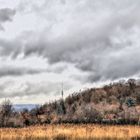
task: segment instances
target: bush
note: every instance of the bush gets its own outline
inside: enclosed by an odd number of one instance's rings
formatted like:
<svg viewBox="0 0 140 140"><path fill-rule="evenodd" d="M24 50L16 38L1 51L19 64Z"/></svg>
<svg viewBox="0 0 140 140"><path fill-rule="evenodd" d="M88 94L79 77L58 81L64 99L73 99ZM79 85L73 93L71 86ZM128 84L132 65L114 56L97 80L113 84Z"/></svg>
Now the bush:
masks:
<svg viewBox="0 0 140 140"><path fill-rule="evenodd" d="M127 100L126 98L126 103L128 107L131 107L136 105L136 99L132 98L128 98Z"/></svg>

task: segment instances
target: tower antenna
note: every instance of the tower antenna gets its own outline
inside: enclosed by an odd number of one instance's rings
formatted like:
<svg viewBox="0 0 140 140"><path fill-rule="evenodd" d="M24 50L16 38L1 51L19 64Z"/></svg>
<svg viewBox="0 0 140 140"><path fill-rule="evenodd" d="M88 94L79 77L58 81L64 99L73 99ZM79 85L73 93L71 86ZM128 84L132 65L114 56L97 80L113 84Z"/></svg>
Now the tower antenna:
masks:
<svg viewBox="0 0 140 140"><path fill-rule="evenodd" d="M61 86L62 86L61 94L62 96L62 100L63 98L64 94L63 85L63 81Z"/></svg>

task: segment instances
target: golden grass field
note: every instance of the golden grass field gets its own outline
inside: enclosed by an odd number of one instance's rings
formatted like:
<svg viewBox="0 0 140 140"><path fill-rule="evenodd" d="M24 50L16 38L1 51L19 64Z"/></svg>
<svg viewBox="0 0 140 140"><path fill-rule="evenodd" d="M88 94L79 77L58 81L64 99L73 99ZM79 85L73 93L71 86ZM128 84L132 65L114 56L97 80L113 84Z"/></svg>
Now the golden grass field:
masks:
<svg viewBox="0 0 140 140"><path fill-rule="evenodd" d="M1 128L0 131L0 140L115 140L119 139L128 140L140 140L140 126L128 126L130 125L124 126L109 126L101 125L87 124L89 125L84 124L78 125L67 124L63 125L53 125L37 126L33 126L25 128Z"/></svg>

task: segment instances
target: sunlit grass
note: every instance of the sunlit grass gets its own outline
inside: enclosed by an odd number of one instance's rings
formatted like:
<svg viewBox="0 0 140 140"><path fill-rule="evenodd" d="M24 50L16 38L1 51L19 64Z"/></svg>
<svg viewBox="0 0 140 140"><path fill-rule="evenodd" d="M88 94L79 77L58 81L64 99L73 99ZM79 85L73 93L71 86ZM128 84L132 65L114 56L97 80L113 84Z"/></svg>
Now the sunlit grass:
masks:
<svg viewBox="0 0 140 140"><path fill-rule="evenodd" d="M92 140L92 139L96 140L102 139L111 140L115 139L138 140L140 139L140 127L138 126L129 126L131 125L125 126L115 126L95 125L89 124L87 125L83 124L78 125L66 124L64 125L55 125L37 126L33 126L25 128L4 128L0 129L0 140L48 140L46 139L53 140L67 140L65 139L72 140L78 140L83 139Z"/></svg>

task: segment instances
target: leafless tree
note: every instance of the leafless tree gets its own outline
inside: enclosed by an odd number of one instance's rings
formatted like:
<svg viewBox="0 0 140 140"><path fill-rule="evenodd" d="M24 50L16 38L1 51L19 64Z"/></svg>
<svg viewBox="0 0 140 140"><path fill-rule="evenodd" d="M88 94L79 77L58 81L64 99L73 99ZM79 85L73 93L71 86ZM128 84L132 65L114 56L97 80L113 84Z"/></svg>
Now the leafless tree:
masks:
<svg viewBox="0 0 140 140"><path fill-rule="evenodd" d="M2 102L1 107L0 115L1 119L1 125L2 127L6 127L8 123L9 119L12 114L13 110L13 108L12 104L10 100L6 100Z"/></svg>

